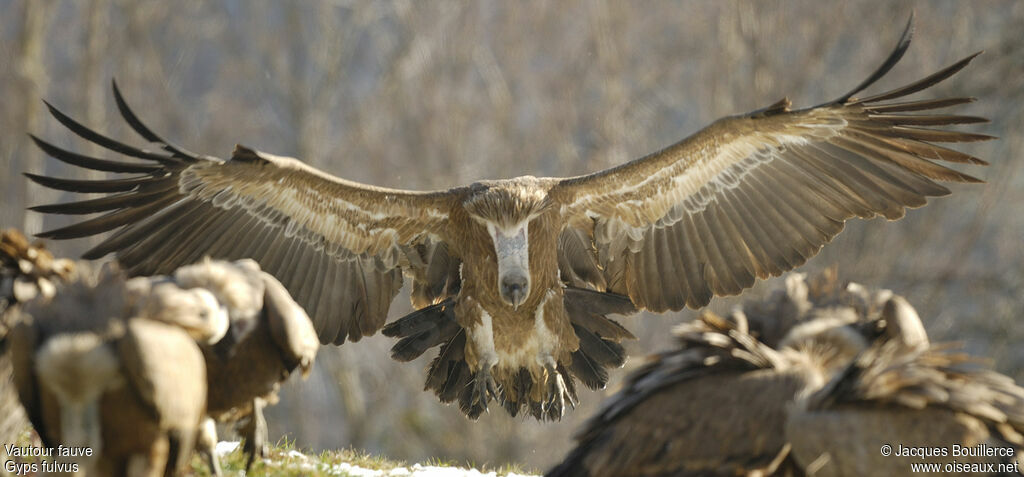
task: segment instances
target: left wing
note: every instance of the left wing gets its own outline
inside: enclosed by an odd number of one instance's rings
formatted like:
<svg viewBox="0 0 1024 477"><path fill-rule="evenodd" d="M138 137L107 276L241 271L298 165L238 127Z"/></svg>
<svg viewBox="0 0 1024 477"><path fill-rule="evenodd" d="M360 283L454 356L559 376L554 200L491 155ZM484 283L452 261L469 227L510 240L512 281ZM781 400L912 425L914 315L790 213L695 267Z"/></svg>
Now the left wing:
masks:
<svg viewBox="0 0 1024 477"><path fill-rule="evenodd" d="M638 307L658 312L705 306L714 295L736 295L759 278L777 276L804 263L839 232L848 218L882 215L891 220L903 217L906 208L925 206L926 197L948 195L950 191L934 181L981 182L976 178L932 162L936 160L958 163L987 164L980 159L932 143L939 142L965 142L992 139L984 135L919 127L986 122L980 117L935 114L929 110L971 102L973 97L899 102L889 101L929 88L966 67L975 54L915 83L860 100L852 97L886 74L905 52L910 42L910 24L898 45L881 67L857 88L837 100L811 108L792 112L786 99L764 109L742 116L725 118L690 137L650 156L599 173L562 180L550 193L562 204L561 212L567 227L562 235L575 231L591 236L600 272L606 284L589 279L593 286L629 296ZM576 254L576 274L594 273Z"/></svg>

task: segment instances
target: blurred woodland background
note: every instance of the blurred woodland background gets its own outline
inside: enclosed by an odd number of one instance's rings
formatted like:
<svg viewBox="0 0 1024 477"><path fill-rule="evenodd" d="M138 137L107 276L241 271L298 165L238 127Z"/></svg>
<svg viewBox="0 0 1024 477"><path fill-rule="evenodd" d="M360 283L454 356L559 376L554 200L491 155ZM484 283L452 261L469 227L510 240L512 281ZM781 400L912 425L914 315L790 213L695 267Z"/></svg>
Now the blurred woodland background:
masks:
<svg viewBox="0 0 1024 477"><path fill-rule="evenodd" d="M612 166L668 146L720 117L750 111L789 95L796 107L817 104L845 93L870 73L892 49L912 9L917 11L916 36L907 56L872 92L919 79L969 54L986 50L968 69L932 90L934 95L976 95L980 100L960 111L992 118L992 123L965 129L1000 136L998 141L963 145L962 150L991 161L991 167L966 170L988 181L986 185L955 185L953 197L937 199L897 223L855 221L803 271L837 265L843 278L899 291L918 308L934 340L963 340L972 353L991 357L999 370L1024 382L1024 208L1024 1L762 1L617 2L544 0L502 1L262 1L0 0L0 224L36 232L68 223L25 211L25 206L71 199L27 183L23 171L78 178L84 173L47 158L29 143L26 131L83 152L99 153L61 128L44 110L43 97L85 123L124 139L137 140L117 115L108 84L115 77L130 103L155 131L194 151L227 157L235 143L298 158L339 176L383 186L419 189L443 188L484 178L580 174ZM390 340L379 336L321 351L314 376L306 382L291 382L269 414L272 438L286 434L306 449L358 448L413 462L431 458L481 464L521 463L528 469L543 470L564 454L577 427L643 356L669 344L668 329L694 315L692 311L660 316L641 315L623 320L641 339L628 345L634 358L613 376L608 392L582 392L580 406L555 425L509 417L498 407L475 423L422 390L425 366L435 353L408 365L389 359ZM59 255L78 255L91 241L49 244ZM400 295L392 308L393 318L409 312L408 298ZM758 284L748 295L754 297L782 284L776 280ZM727 310L737 298L713 300L712 309Z"/></svg>

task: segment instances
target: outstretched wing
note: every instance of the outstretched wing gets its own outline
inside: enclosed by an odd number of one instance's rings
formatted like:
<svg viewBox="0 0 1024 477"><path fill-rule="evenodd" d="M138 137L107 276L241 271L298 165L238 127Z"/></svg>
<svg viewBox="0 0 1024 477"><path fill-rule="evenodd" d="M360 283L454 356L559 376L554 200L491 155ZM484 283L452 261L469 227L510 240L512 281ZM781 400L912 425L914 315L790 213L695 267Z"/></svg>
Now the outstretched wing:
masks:
<svg viewBox="0 0 1024 477"><path fill-rule="evenodd" d="M599 270L609 291L628 295L638 306L654 311L704 307L714 295L737 294L760 278L777 276L804 263L839 232L848 218L882 215L891 220L903 217L906 208L923 206L927 197L950 193L935 181L976 182L980 180L932 162L987 164L980 159L933 143L987 140L991 136L921 127L986 122L983 118L933 113L935 109L971 102L973 97L896 102L892 100L924 90L963 69L975 54L913 84L867 98L852 97L883 76L902 57L910 42L910 24L897 46L882 66L857 88L837 100L807 109L790 111L788 99L747 115L727 118L662 151L618 167L590 175L565 179L550 192L559 199L568 231L590 235ZM577 275L593 274L586 261L577 259Z"/></svg>
<svg viewBox="0 0 1024 477"><path fill-rule="evenodd" d="M252 258L281 281L312 318L321 342L340 343L372 334L382 326L391 302L402 285L402 268L426 269L421 251L442 240L451 195L447 192L414 192L379 188L342 180L294 160L238 146L228 161L189 152L160 138L138 120L114 85L114 93L120 112L135 131L160 148L159 152L135 148L104 136L84 126L47 104L56 119L77 135L110 150L142 161L125 162L94 158L59 148L34 136L37 145L58 160L92 170L133 174L127 178L104 180L70 180L27 174L30 179L49 188L82 193L104 193L104 197L69 203L32 207L35 211L58 214L106 214L39 235L46 238L69 239L120 229L83 256L92 260L113 252L125 268L135 275L166 274L206 256L230 260Z"/></svg>

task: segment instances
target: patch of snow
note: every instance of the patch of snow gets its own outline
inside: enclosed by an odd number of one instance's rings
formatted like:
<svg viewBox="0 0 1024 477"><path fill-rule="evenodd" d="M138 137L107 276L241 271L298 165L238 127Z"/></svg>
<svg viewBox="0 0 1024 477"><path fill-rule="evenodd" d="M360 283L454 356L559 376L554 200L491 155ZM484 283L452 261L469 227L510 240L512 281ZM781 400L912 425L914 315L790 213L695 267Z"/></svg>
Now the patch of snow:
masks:
<svg viewBox="0 0 1024 477"><path fill-rule="evenodd" d="M342 464L337 464L331 467L330 471L332 474L336 473L339 475L348 475L354 477L381 477L387 475L383 471L363 468L346 463L340 463Z"/></svg>
<svg viewBox="0 0 1024 477"><path fill-rule="evenodd" d="M240 443L239 441L221 441L216 444L215 449L215 454L220 457L222 457L234 451L239 447Z"/></svg>
<svg viewBox="0 0 1024 477"><path fill-rule="evenodd" d="M415 463L411 468L399 467L389 470L379 470L367 469L346 463L333 465L328 471L333 474L344 475L355 477L498 477L495 471L483 473L478 470L452 467L427 466ZM506 477L538 477L528 475L509 473Z"/></svg>
<svg viewBox="0 0 1024 477"><path fill-rule="evenodd" d="M381 470L369 469L346 463L342 463L331 466L319 464L312 458L296 450L290 450L284 455L294 461L286 463L269 460L264 461L269 465L286 466L310 471L319 470L333 475L357 477L497 477L497 473L493 471L485 473L475 469L469 469L454 467L444 467L415 464L410 467L398 467L388 470ZM241 443L237 441L223 441L217 443L215 450L218 456L223 456L237 450ZM540 477L531 475L508 473L506 477Z"/></svg>

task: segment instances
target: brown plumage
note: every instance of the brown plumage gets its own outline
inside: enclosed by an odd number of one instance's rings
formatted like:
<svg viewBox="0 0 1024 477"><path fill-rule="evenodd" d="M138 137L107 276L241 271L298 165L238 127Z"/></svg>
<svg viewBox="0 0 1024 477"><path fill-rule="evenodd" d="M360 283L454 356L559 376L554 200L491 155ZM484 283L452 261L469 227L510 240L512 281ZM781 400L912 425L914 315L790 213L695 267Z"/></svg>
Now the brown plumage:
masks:
<svg viewBox="0 0 1024 477"><path fill-rule="evenodd" d="M381 328L404 274L412 277L413 316L384 330L399 340L394 357L408 360L438 345L440 349L426 383L445 402L456 400L470 417L478 416L496 396L513 415L526 409L539 418L558 419L575 394L574 378L593 388L605 385L608 368L621 365L625 356L619 342L630 335L605 315L642 309L658 312L706 305L714 295L737 294L760 279L794 269L819 251L853 217L898 219L909 209L950 191L937 182L979 182L938 162L985 164L982 160L936 143L988 140L990 136L929 127L984 122L983 118L937 113L933 110L970 102L972 98L898 100L948 78L968 65L973 55L915 83L873 96L853 97L889 72L910 45L909 25L894 51L868 79L840 98L808 109L791 110L788 99L749 114L726 118L664 150L608 170L572 178L518 178L477 183L444 191L420 192L380 188L336 178L293 160L237 146L229 161L192 153L165 141L140 122L115 88L116 103L128 124L158 149L141 150L98 134L51 107L55 119L86 140L141 161L114 161L83 156L34 137L38 146L57 159L89 169L130 174L127 178L87 181L28 175L36 183L63 191L108 193L99 199L34 207L43 213L103 215L41 235L61 240L118 230L84 256L95 259L112 252L133 274L164 274L204 256L227 259L252 258L281 281L312 318L321 343L337 343L369 335ZM577 288L603 295L611 310L575 302Z"/></svg>
<svg viewBox="0 0 1024 477"><path fill-rule="evenodd" d="M64 259L56 259L40 242L32 243L18 230L12 228L0 231L0 442L9 443L16 442L21 434L29 425L14 387L10 356L7 350L7 336L19 314L14 310L18 305L38 297L52 297L58 283L70 277L76 268L74 262ZM6 449L0 447L0 461L7 461Z"/></svg>
<svg viewBox="0 0 1024 477"><path fill-rule="evenodd" d="M184 288L201 287L213 293L228 310L230 325L226 337L214 346L203 349L207 371L208 395L207 410L210 417L220 422L244 421L240 431L245 440L244 450L249 456L249 464L266 454L267 431L262 409L269 402L276 402L277 388L298 368L304 377L310 372L319 344L310 319L276 279L260 270L258 265L250 259L233 263L205 260L197 264L179 268L173 275L174 282ZM213 470L218 470L213 447L216 443L216 436L207 434L200 449ZM211 422L203 428L206 433L215 432Z"/></svg>
<svg viewBox="0 0 1024 477"><path fill-rule="evenodd" d="M789 444L784 431L793 399L820 388L874 340L897 335L899 330L889 328L884 305L892 292L867 290L855 284L843 286L832 271L808 281L802 274L791 274L786 280L786 288L759 302L749 302L725 319L709 312L693 323L681 325L676 331L679 348L656 355L651 362L630 376L626 385L577 435L578 445L563 462L547 474L552 477L575 476L777 475L800 474L800 470L789 456Z"/></svg>
<svg viewBox="0 0 1024 477"><path fill-rule="evenodd" d="M823 389L798 402L791 412L785 427L794 459L811 475L823 476L904 475L1020 475L1017 459L1024 447L1024 389L1016 385L1011 378L980 367L967 356L944 348L912 346L893 341L867 351ZM929 472L915 471L911 465L939 465ZM1010 456L975 453L993 449L1011 452ZM882 455L882 445L890 445L892 455ZM954 446L971 449L970 453L958 452ZM942 467L953 462L960 464L960 468Z"/></svg>
<svg viewBox="0 0 1024 477"><path fill-rule="evenodd" d="M203 356L192 336L172 321L158 321L139 316L128 318L134 306L128 300L125 276L109 267L98 278L82 274L71 282L58 287L53 299L30 302L20 311L26 317L10 332L16 389L29 416L44 444L54 448L57 444L92 447L96 456L71 459L90 475L159 475L184 473L193 449L199 425L205 413L206 380ZM177 316L192 325L201 321L197 315L206 315L211 328L222 329L227 317L214 302L201 299L189 307L179 307ZM195 334L213 337L213 332L191 327Z"/></svg>
<svg viewBox="0 0 1024 477"><path fill-rule="evenodd" d="M39 296L46 298L52 297L56 289L56 283L70 278L75 273L75 263L67 259L58 259L40 242L30 243L24 235L16 229L11 228L0 231L0 316L7 316L0 321L0 337L4 336L12 324L7 321L13 318L13 314L5 315L5 310L19 303L27 302Z"/></svg>

